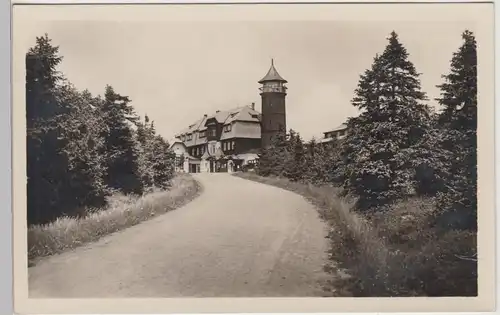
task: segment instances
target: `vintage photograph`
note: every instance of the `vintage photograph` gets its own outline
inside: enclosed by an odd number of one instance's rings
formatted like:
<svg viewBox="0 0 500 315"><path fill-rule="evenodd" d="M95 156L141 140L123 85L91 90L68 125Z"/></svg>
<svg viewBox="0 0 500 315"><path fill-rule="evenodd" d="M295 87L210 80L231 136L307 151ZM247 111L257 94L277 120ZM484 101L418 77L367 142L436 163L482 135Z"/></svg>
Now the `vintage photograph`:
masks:
<svg viewBox="0 0 500 315"><path fill-rule="evenodd" d="M298 297L321 298L358 297L478 297L478 216L482 215L478 207L478 106L488 107L492 114L494 103L478 101L478 67L481 72L478 51L482 46L474 7L486 4L448 4L467 7L457 19L432 19L433 4L427 4L415 12L429 12L431 18L395 19L212 19L174 20L157 13L152 20L122 18L119 11L102 20L99 9L81 8L81 18L36 18L51 9L31 7L31 19L23 22L22 36L13 38L24 70L26 163L26 266L28 277L28 298L139 298ZM154 10L196 10L196 6L164 5ZM228 6L210 7L224 16ZM287 5L277 5L278 9L286 16ZM77 5L65 8L70 12L80 10ZM334 3L324 8L336 10ZM18 11L29 10L25 4Z"/></svg>

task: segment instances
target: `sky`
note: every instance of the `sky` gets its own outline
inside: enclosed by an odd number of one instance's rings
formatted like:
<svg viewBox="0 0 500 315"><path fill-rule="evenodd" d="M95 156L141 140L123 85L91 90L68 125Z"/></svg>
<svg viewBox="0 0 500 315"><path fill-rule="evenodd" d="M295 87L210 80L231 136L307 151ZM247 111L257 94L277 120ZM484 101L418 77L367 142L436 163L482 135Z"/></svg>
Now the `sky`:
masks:
<svg viewBox="0 0 500 315"><path fill-rule="evenodd" d="M86 19L69 21L49 20L28 23L24 26L22 36L15 38L25 51L35 44L35 37L47 33L64 58L59 69L79 90L88 89L94 94L103 94L106 83L112 85L118 93L129 96L137 113L142 116L146 114L154 121L158 132L167 139L205 115L255 102L257 111L261 110L258 80L266 74L273 57L276 70L289 82L286 100L287 127L296 130L306 139L321 137L322 133L338 126L350 116L356 115L357 111L350 103L360 76L371 64L375 55L384 51L390 31L395 30L421 77L422 88L429 98L429 103L435 107L439 91L436 85L442 83L441 75L448 73L450 60L461 44L461 33L466 29L476 31L473 21L348 21L344 20L274 21L160 21L143 21L121 20L117 19L109 21Z"/></svg>

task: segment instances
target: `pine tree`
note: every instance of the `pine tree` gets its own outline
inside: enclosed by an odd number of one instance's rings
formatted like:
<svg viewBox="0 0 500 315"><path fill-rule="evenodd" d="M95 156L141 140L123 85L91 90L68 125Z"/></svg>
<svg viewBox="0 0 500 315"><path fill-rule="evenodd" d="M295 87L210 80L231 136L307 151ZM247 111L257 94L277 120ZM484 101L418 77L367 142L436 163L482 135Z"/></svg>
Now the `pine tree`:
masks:
<svg viewBox="0 0 500 315"><path fill-rule="evenodd" d="M57 86L58 82L62 79L62 75L57 69L63 58L59 54L59 46L52 46L52 41L46 33L44 36L36 38L36 45L28 50L26 57L26 111L27 125L28 129L34 128L37 122L44 123L51 119L60 112L55 99L54 90Z"/></svg>
<svg viewBox="0 0 500 315"><path fill-rule="evenodd" d="M346 191L359 196L358 207L363 210L380 206L389 203L394 200L413 194L415 189L415 171L411 160L407 159L408 152L412 147L420 142L431 121L429 107L422 102L426 100L425 93L421 92L419 76L414 66L408 59L409 54L399 41L396 33L392 32L387 46L382 54L375 57L371 69L365 71L361 77L352 102L353 106L359 108L362 112L358 117L348 119L348 133L342 145L342 170L345 174L344 186Z"/></svg>
<svg viewBox="0 0 500 315"><path fill-rule="evenodd" d="M125 193L143 194L143 187L139 166L139 149L137 143L134 138L134 133L130 124L135 124L138 120L130 104L129 98L116 93L112 87L108 85L105 91L105 98L101 110L107 129L104 135L107 155L107 170L106 183L110 188L119 190Z"/></svg>
<svg viewBox="0 0 500 315"><path fill-rule="evenodd" d="M57 91L58 101L64 109L64 113L58 117L58 131L60 143L60 150L58 154L62 154L67 162L65 185L60 192L64 199L59 205L67 210L104 206L105 198L109 192L104 182L106 171L104 148L104 140L102 136L105 126L98 109L102 100L92 97L89 91L78 92L74 86L66 82Z"/></svg>
<svg viewBox="0 0 500 315"><path fill-rule="evenodd" d="M61 79L61 74L56 70L63 58L59 55L59 47L51 45L51 40L46 33L44 37L36 37L36 45L28 50L26 57L26 100L27 146L27 201L28 211L27 216L28 224L45 223L57 216L61 197L60 190L65 184L65 171L67 162L59 152L60 144L58 138L56 117L61 113L61 109L56 100L55 93L58 83Z"/></svg>
<svg viewBox="0 0 500 315"><path fill-rule="evenodd" d="M153 178L154 186L160 188L165 189L169 187L171 183L171 179L174 177L175 167L175 153L169 149L169 143L164 140L161 136L158 135L153 138L153 155L154 159L152 164L154 176Z"/></svg>
<svg viewBox="0 0 500 315"><path fill-rule="evenodd" d="M476 41L472 32L466 30L462 35L463 43L459 50L452 55L450 74L443 75L445 82L438 86L441 90L441 98L437 99L444 108L438 119L444 135L442 148L451 153L453 159L445 160L447 167L446 187L440 197L440 202L442 210L451 210L464 212L468 214L468 228L476 228L477 220L477 62Z"/></svg>
<svg viewBox="0 0 500 315"><path fill-rule="evenodd" d="M137 130L136 134L139 147L139 171L141 175L141 179L142 183L145 188L153 188L154 184L154 173L153 166L154 152L155 130L152 122L150 122L149 118L146 114L144 123L140 122L141 121L137 122Z"/></svg>
<svg viewBox="0 0 500 315"><path fill-rule="evenodd" d="M259 154L258 164L256 170L257 174L264 176L282 176L285 168L285 163L288 159L288 142L286 133L283 131L278 133L272 139L270 146L266 148L263 148Z"/></svg>
<svg viewBox="0 0 500 315"><path fill-rule="evenodd" d="M289 179L293 181L299 181L303 179L305 174L306 164L306 153L304 147L303 141L300 136L301 135L293 130L289 130L289 135L287 153L289 151L288 158L285 162L283 175Z"/></svg>

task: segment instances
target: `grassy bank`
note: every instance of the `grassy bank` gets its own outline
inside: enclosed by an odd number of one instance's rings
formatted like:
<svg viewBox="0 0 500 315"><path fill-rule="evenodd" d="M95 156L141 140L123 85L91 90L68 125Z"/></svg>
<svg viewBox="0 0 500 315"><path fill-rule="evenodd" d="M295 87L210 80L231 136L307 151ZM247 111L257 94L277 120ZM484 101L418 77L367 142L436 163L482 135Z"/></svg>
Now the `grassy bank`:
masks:
<svg viewBox="0 0 500 315"><path fill-rule="evenodd" d="M28 259L31 266L37 259L65 251L99 239L103 236L137 224L141 222L175 209L189 202L201 193L202 187L189 174L178 174L172 181L171 189L164 191L154 191L140 197L127 196L118 194L109 197L108 208L95 210L84 218L76 218L62 217L51 223L46 225L32 226L28 228Z"/></svg>
<svg viewBox="0 0 500 315"><path fill-rule="evenodd" d="M329 240L331 245L329 253L330 261L324 268L335 275L338 268L343 269L350 277L332 276L332 281L326 289L329 295L338 296L475 296L477 292L477 263L474 258L476 246L476 234L468 231L450 230L433 224L431 219L434 213L433 200L419 198L401 202L386 210L375 214L363 215L352 211L352 201L338 197L340 189L329 185L320 187L305 183L299 183L276 177L261 177L253 173L236 173L235 176L286 189L302 195L317 207L321 216L330 226Z"/></svg>

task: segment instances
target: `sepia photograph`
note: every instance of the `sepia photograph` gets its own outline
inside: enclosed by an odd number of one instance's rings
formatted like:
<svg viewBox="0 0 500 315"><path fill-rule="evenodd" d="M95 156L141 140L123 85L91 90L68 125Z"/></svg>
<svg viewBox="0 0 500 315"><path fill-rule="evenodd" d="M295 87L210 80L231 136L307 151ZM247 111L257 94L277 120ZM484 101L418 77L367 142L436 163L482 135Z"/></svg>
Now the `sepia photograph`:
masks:
<svg viewBox="0 0 500 315"><path fill-rule="evenodd" d="M276 298L285 305L305 297L313 307L301 311L335 311L335 305L356 309L357 298L386 298L400 303L398 310L409 311L425 297L446 298L440 310L469 305L471 310L491 310L495 298L493 172L493 3L359 4L165 4L53 5L13 4L13 101L15 289L17 300L40 304L33 311L49 309L49 301L118 301L187 298L195 304L203 298L249 298L259 304L261 298ZM92 309L106 313L111 306ZM381 311L380 305L363 309Z"/></svg>

